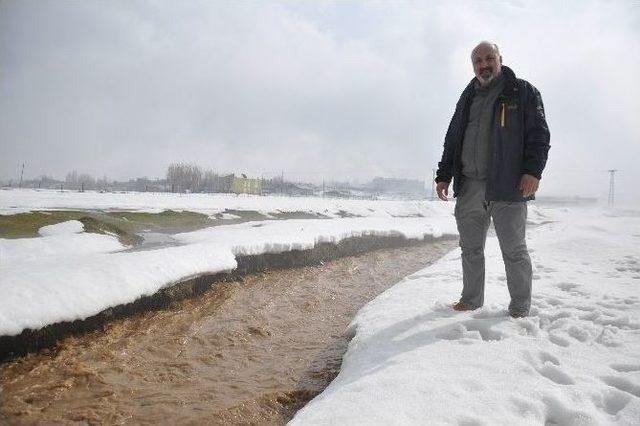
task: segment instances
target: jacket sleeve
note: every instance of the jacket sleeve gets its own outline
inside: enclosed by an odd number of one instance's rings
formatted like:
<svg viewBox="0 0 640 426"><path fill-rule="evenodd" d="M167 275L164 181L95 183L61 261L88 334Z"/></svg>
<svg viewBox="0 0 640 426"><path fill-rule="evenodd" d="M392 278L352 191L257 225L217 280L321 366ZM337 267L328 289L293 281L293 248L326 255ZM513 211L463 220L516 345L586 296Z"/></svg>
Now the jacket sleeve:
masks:
<svg viewBox="0 0 640 426"><path fill-rule="evenodd" d="M451 182L453 174L453 170L455 151L455 147L457 136L462 118L464 103L461 97L456 106L454 114L449 124L445 137L443 153L441 160L438 164L438 168L435 181L436 183L443 182Z"/></svg>
<svg viewBox="0 0 640 426"><path fill-rule="evenodd" d="M550 132L546 121L543 103L540 93L535 87L526 82L527 95L524 115L524 146L522 174L528 174L540 179L547 161L548 151L550 148Z"/></svg>

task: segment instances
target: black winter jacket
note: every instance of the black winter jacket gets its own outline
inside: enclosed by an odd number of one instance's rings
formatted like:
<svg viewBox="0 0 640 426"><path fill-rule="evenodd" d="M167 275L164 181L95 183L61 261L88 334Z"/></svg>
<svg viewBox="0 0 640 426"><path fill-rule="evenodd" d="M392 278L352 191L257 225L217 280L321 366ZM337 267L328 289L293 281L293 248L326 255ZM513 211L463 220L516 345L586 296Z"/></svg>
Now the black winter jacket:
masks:
<svg viewBox="0 0 640 426"><path fill-rule="evenodd" d="M527 81L517 78L510 68L502 65L502 72L505 78L504 89L497 99L494 109L493 128L489 146L487 180L485 201L526 201L535 197L524 198L518 188L522 174L528 174L540 178L546 163L549 148L550 134L545 118L543 103L539 91ZM469 119L469 110L475 91L475 77L464 90L458 102L446 134L442 158L438 165L436 182L450 182L453 177L454 198L460 193L463 181L461 156L465 130Z"/></svg>

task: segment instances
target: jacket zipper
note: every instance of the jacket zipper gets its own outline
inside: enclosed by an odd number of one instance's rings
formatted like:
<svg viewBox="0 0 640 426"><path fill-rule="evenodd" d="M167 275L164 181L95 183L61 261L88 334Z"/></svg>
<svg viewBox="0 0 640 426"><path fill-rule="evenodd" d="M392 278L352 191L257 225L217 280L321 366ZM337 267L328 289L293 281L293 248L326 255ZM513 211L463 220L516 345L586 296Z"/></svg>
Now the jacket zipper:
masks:
<svg viewBox="0 0 640 426"><path fill-rule="evenodd" d="M501 103L501 127L506 127L506 105L503 101L503 103Z"/></svg>

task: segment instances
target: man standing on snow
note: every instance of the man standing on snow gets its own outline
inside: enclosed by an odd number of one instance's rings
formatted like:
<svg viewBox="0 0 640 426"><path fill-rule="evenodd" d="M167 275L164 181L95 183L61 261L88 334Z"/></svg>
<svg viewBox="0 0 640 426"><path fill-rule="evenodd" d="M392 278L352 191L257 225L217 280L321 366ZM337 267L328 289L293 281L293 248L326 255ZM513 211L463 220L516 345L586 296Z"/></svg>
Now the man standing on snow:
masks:
<svg viewBox="0 0 640 426"><path fill-rule="evenodd" d="M512 317L528 316L531 302L532 268L525 240L525 229L527 210L526 201L534 199L547 159L550 136L539 91L527 81L517 78L511 69L503 65L498 45L484 41L473 49L471 56L475 77L464 90L458 102L446 134L442 158L438 165L436 181L438 198L447 201L449 184L453 178L453 196L457 198L455 213L462 253L463 287L461 298L452 308L457 311L473 310L482 306L484 301L485 270L484 249L488 227L492 218L501 249L506 271L508 289L511 297L509 312Z"/></svg>

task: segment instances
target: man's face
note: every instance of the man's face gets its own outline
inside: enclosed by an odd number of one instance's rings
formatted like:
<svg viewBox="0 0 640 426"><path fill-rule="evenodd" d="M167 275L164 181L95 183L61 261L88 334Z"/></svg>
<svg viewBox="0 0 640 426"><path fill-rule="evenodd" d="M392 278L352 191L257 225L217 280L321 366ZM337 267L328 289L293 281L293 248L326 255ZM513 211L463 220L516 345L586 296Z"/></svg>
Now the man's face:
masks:
<svg viewBox="0 0 640 426"><path fill-rule="evenodd" d="M497 54L491 45L482 44L475 49L472 58L474 73L482 85L486 85L497 76L501 73L501 57Z"/></svg>

